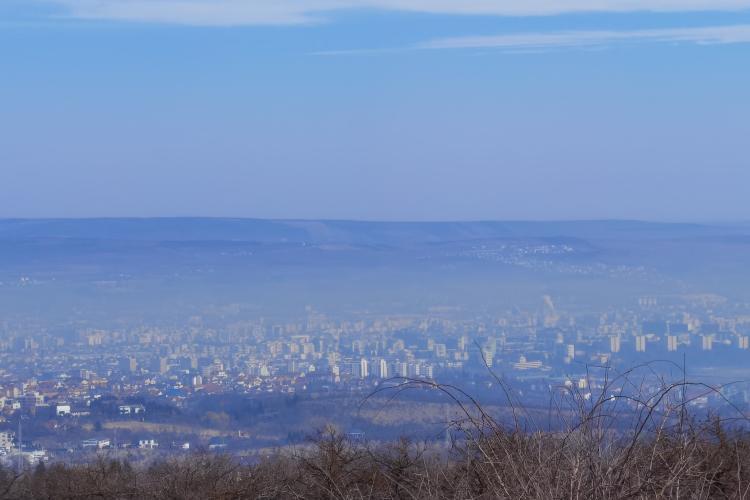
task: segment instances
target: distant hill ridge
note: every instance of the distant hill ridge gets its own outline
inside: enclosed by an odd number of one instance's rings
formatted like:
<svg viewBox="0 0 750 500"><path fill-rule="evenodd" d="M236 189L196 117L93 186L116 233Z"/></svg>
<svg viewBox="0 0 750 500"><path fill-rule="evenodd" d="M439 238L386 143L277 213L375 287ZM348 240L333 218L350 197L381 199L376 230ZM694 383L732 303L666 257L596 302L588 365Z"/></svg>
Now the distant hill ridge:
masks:
<svg viewBox="0 0 750 500"><path fill-rule="evenodd" d="M136 241L243 241L265 243L277 243L281 242L318 244L331 243L379 245L399 245L502 238L541 238L562 237L596 239L676 238L733 235L750 235L750 227L743 225L734 226L647 222L623 220L559 221L478 221L456 222L394 222L327 220L281 220L226 218L103 218L81 219L0 219L0 240L59 239L127 240Z"/></svg>

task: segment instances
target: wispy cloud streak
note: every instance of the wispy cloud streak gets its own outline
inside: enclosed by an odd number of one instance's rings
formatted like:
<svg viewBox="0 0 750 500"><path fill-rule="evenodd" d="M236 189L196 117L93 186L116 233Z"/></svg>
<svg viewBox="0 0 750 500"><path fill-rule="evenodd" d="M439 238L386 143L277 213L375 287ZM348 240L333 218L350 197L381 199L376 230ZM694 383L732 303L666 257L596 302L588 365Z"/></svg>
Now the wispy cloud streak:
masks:
<svg viewBox="0 0 750 500"><path fill-rule="evenodd" d="M566 31L562 32L505 34L490 36L471 36L437 39L418 44L413 49L467 49L472 48L522 50L599 47L622 43L675 43L720 44L750 43L750 25L735 25L729 26L698 27L615 31Z"/></svg>
<svg viewBox="0 0 750 500"><path fill-rule="evenodd" d="M573 31L520 33L483 36L464 36L436 39L423 42L411 46L396 48L342 50L321 51L313 54L330 56L406 52L410 51L450 49L494 49L509 52L544 52L552 50L604 48L619 44L651 43L712 45L750 43L750 24L722 26L632 30L611 31L605 30L589 30Z"/></svg>
<svg viewBox="0 0 750 500"><path fill-rule="evenodd" d="M306 24L325 20L328 13L342 10L369 9L416 12L436 14L517 16L531 16L552 15L576 12L625 12L642 11L665 12L692 11L726 11L750 9L750 0L32 0L38 3L54 4L62 7L66 15L75 18L217 26L275 24Z"/></svg>

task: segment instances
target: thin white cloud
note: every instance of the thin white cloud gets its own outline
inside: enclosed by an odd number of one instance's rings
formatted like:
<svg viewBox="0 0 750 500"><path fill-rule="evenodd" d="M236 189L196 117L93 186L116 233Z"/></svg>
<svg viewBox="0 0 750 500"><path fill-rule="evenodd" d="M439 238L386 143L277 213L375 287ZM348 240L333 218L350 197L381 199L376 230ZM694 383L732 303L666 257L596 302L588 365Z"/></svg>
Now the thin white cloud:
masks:
<svg viewBox="0 0 750 500"><path fill-rule="evenodd" d="M67 15L77 18L200 25L219 25L302 24L325 20L327 13L342 10L369 9L443 14L521 16L550 15L577 12L620 12L643 11L665 12L690 11L726 11L750 9L750 0L34 0L60 6Z"/></svg>
<svg viewBox="0 0 750 500"><path fill-rule="evenodd" d="M473 48L519 50L535 50L539 49L597 47L630 42L718 44L750 43L750 25L678 28L639 30L607 31L567 31L563 32L506 34L493 36L472 36L438 39L425 42L412 47L416 49L464 49Z"/></svg>
<svg viewBox="0 0 750 500"><path fill-rule="evenodd" d="M656 29L626 30L613 31L609 30L590 30L547 32L529 32L484 36L466 36L435 39L405 47L373 49L336 50L315 52L314 55L328 56L388 53L424 50L453 49L495 49L507 52L544 52L557 49L599 49L618 44L635 43L662 43L675 44L688 43L704 45L750 43L750 25L738 25Z"/></svg>

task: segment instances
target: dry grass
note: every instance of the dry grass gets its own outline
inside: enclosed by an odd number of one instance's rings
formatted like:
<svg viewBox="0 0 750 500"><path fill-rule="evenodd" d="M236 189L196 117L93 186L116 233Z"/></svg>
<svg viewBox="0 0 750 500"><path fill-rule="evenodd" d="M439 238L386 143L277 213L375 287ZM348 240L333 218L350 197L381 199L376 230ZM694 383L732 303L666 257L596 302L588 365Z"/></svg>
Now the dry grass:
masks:
<svg viewBox="0 0 750 500"><path fill-rule="evenodd" d="M102 423L102 428L110 430L114 429L125 430L132 432L161 433L169 433L187 435L195 435L206 438L226 435L226 432L216 429L179 424L133 421L110 421Z"/></svg>

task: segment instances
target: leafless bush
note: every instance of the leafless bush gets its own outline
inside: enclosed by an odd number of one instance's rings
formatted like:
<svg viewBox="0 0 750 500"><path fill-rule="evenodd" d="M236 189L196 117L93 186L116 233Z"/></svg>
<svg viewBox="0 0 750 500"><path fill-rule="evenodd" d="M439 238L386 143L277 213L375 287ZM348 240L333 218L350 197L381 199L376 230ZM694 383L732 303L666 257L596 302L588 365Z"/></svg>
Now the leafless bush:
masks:
<svg viewBox="0 0 750 500"><path fill-rule="evenodd" d="M688 412L691 400L709 393L721 398L721 389L680 379L673 383L659 377L651 365L644 365L620 374L608 367L592 367L588 382L552 388L549 409L557 424L544 427L537 415L523 407L511 386L501 377L495 377L512 411L511 421L501 421L461 389L424 380L396 379L381 388L395 396L408 389L430 389L450 399L459 416L447 423L453 440L450 451L404 439L388 444L375 445L354 441L331 426L319 431L309 444L248 466L227 456L203 454L160 462L147 467L132 467L125 462L101 460L84 466L51 465L30 470L19 477L8 470L0 471L0 492L4 498L231 499L253 498L408 499L437 498L633 499L660 498L748 498L750 494L750 436L716 415L698 419Z"/></svg>
<svg viewBox="0 0 750 500"><path fill-rule="evenodd" d="M589 373L581 386L587 388L596 385L596 390L579 389L579 384L568 384L552 389L548 415L556 420L556 427L541 428L534 415L524 408L508 382L491 372L512 410L512 422L501 423L473 398L457 387L423 380L397 379L379 390L397 394L415 388L428 388L443 393L460 411L460 417L449 423L460 438L453 446L454 459L443 468L451 478L451 496L508 498L746 498L750 482L750 438L740 431L731 431L728 421L715 416L698 421L688 411L690 402L707 394L722 398L722 388L687 381L684 377L671 383L659 375L653 362L617 374L610 366L589 367L599 375ZM747 418L727 400L725 405L734 411L734 420Z"/></svg>

